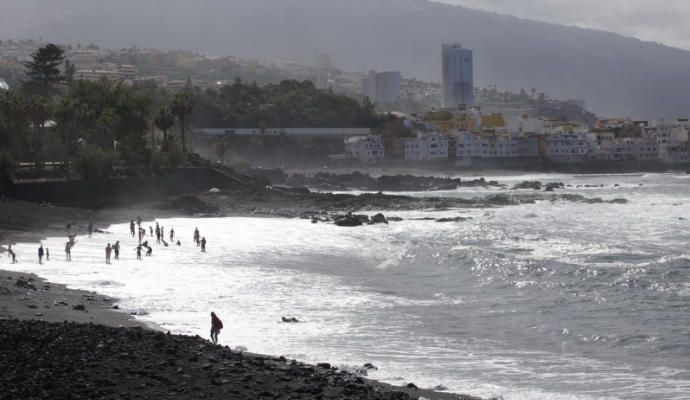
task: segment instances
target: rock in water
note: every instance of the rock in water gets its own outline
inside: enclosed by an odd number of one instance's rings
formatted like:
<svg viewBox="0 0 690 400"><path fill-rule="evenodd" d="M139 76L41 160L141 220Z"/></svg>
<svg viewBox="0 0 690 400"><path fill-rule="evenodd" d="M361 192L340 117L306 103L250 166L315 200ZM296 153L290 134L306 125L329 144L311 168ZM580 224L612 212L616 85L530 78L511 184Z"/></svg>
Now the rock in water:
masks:
<svg viewBox="0 0 690 400"><path fill-rule="evenodd" d="M524 181L516 185L512 188L515 189L526 189L541 190L542 186L542 183L538 181Z"/></svg>
<svg viewBox="0 0 690 400"><path fill-rule="evenodd" d="M382 213L378 213L371 217L371 223L376 224L383 223L388 224L388 220L386 218Z"/></svg>
<svg viewBox="0 0 690 400"><path fill-rule="evenodd" d="M349 227L360 226L366 223L370 223L369 217L365 215L345 214L343 215L337 215L333 218L334 224L338 226Z"/></svg>

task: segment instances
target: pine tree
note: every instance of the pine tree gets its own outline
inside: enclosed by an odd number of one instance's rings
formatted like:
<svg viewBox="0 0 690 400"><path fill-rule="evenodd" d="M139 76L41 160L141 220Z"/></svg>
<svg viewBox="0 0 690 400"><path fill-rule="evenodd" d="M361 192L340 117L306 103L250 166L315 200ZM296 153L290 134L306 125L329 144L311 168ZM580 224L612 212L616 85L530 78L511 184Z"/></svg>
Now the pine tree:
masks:
<svg viewBox="0 0 690 400"><path fill-rule="evenodd" d="M56 44L48 44L37 49L31 56L31 60L24 63L25 70L25 74L29 77L29 81L25 83L28 89L35 89L39 94L46 95L50 95L54 85L60 83L64 78L62 75L60 67L65 59L64 50Z"/></svg>

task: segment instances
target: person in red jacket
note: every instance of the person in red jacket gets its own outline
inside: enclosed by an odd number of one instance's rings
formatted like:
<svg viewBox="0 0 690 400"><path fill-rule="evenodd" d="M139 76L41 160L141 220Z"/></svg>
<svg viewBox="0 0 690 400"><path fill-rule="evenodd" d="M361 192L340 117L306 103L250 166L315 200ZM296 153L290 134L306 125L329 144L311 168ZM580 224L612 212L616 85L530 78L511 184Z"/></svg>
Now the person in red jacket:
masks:
<svg viewBox="0 0 690 400"><path fill-rule="evenodd" d="M215 344L219 343L218 342L218 335L223 327L223 325L222 321L218 318L214 312L211 312L211 333L210 331L212 342Z"/></svg>

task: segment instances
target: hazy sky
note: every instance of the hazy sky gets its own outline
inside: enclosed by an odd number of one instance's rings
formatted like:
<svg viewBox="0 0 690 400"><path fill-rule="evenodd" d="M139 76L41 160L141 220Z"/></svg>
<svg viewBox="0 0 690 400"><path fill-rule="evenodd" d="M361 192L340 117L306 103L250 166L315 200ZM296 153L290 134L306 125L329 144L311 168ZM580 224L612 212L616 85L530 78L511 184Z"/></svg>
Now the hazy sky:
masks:
<svg viewBox="0 0 690 400"><path fill-rule="evenodd" d="M442 2L502 13L524 18L566 25L572 25L609 31L645 40L663 43L667 45L690 50L690 0L522 0L435 0Z"/></svg>

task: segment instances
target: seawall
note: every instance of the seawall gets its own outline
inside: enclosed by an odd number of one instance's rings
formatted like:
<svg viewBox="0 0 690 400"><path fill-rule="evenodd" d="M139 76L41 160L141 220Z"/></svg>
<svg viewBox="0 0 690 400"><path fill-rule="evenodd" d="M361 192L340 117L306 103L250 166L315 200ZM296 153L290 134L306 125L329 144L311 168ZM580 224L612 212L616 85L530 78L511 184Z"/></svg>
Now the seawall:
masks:
<svg viewBox="0 0 690 400"><path fill-rule="evenodd" d="M153 177L137 177L115 178L88 180L70 180L21 182L0 186L0 195L13 199L34 202L47 202L56 204L92 208L130 204L134 202L152 201L172 196L208 190L213 187L224 188L236 188L244 185L230 176L211 168L199 167L197 168L183 168L176 170L172 175Z"/></svg>

